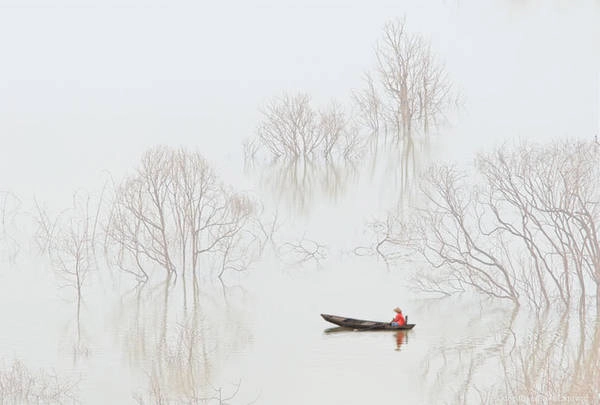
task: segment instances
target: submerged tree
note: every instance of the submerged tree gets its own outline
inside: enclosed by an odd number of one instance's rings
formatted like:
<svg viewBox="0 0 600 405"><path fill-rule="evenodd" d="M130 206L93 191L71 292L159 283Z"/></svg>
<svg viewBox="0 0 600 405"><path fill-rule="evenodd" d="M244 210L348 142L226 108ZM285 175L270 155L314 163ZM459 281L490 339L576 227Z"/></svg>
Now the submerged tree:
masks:
<svg viewBox="0 0 600 405"><path fill-rule="evenodd" d="M154 265L162 268L170 279L182 274L185 292L186 271L192 274L194 282L198 280L202 257L221 260L222 266L217 275L222 276L225 270L240 269L239 261L232 265L238 254L251 258L258 240L252 228L256 219L256 203L246 195L231 191L221 183L210 166L199 153L162 147L155 147L144 154L140 167L117 187L111 217L108 228L108 243L117 248L118 258L115 264L125 271L135 275L139 281L145 281L150 277L148 272Z"/></svg>
<svg viewBox="0 0 600 405"><path fill-rule="evenodd" d="M16 404L33 403L56 404L75 403L79 402L78 395L78 381L69 380L50 372L43 370L32 370L26 367L22 361L18 360L14 360L8 365L4 360L0 366L0 404Z"/></svg>
<svg viewBox="0 0 600 405"><path fill-rule="evenodd" d="M72 287L75 291L77 299L77 310L79 315L82 296L82 288L90 270L92 265L93 257L91 243L92 239L91 234L91 220L88 211L87 205L80 207L76 201L73 210L63 214L59 220L58 229L51 242L49 248L49 253L52 263L55 267L59 276L63 281L63 287Z"/></svg>
<svg viewBox="0 0 600 405"><path fill-rule="evenodd" d="M404 18L387 22L384 27L382 39L378 42L375 49L376 61L375 74L367 73L365 77L365 88L354 92L354 100L360 112L361 122L373 136L392 134L396 140L409 136L417 129L425 133L441 118L447 109L455 100L454 93L443 64L437 60L432 53L430 43L421 35L408 32Z"/></svg>
<svg viewBox="0 0 600 405"><path fill-rule="evenodd" d="M303 210L306 206L305 202L317 191L335 198L345 189L345 182L355 171L355 164L362 156L365 144L363 135L358 127L345 111L341 104L332 102L324 108L318 109L313 107L309 95L302 93L292 95L288 94L273 99L262 108L262 119L257 129L257 136L246 140L243 147L245 168L260 171L261 181L271 187L277 195L286 195L296 208Z"/></svg>
<svg viewBox="0 0 600 405"><path fill-rule="evenodd" d="M14 234L17 228L17 217L20 211L22 203L20 199L16 195L11 192L5 191L0 191L0 257L6 257L10 262L14 261L20 249L20 245L17 240L16 236Z"/></svg>
<svg viewBox="0 0 600 405"><path fill-rule="evenodd" d="M302 93L292 95L288 94L273 99L264 106L261 111L263 116L257 130L257 142L248 141L245 148L246 159L255 157L260 149L264 150L271 158L303 159L313 159L320 158L329 159L336 155L345 158L351 158L360 147L357 139L356 132L351 129L350 122L342 108L338 103L332 102L328 107L317 110L312 106L309 95Z"/></svg>
<svg viewBox="0 0 600 405"><path fill-rule="evenodd" d="M35 201L37 212L35 217L38 227L35 238L42 252L46 253L60 283L60 287L69 289L75 292L76 312L75 324L76 328L76 352L81 351L81 327L80 318L85 284L88 277L96 264L96 255L95 251L96 237L100 231L100 218L103 207L103 192L96 198L84 191L80 191L73 195L72 206L56 215L51 215L42 205Z"/></svg>
<svg viewBox="0 0 600 405"><path fill-rule="evenodd" d="M516 147L503 147L491 153L478 155L476 176L470 176L453 166L436 165L426 173L423 191L426 202L410 222L396 216L386 222L386 244L389 249L384 255L396 255L409 249L418 252L432 268L416 278L423 289L446 293L471 289L498 298L508 299L516 303L528 302L539 308L557 299L567 306L574 301L583 306L591 288L595 291L597 307L600 311L600 246L599 242L600 200L600 149L591 143L566 141L545 145L522 144ZM405 235L413 235L408 246Z"/></svg>

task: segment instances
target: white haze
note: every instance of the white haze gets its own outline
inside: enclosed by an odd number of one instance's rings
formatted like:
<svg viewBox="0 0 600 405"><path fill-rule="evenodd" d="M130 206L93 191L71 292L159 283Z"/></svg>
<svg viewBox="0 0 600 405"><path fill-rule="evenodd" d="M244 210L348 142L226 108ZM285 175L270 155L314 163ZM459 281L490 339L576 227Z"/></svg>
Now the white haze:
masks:
<svg viewBox="0 0 600 405"><path fill-rule="evenodd" d="M448 116L448 123L431 134L431 159L454 159L468 164L476 152L513 139L591 138L600 132L600 0L586 0L304 1L210 2L206 1L62 0L0 0L0 190L17 193L28 210L34 195L59 207L67 207L76 188L98 191L109 172L118 180L136 167L143 152L158 143L199 150L227 182L272 199L275 192L243 172L242 140L255 134L261 104L284 91L305 91L320 105L333 98L349 103L351 90L362 86L361 74L374 67L374 47L386 20L406 16L407 28L430 39L433 53L445 62L449 77L461 95L462 107ZM424 300L404 287L404 272L385 270L380 262L347 254L363 236L365 221L381 214L398 198L398 187L389 179L396 174L381 162L372 179L365 175L335 201L319 196L309 199L305 222L291 224L328 247L329 261L317 269L294 271L277 261L261 263L242 280L248 292L233 291L231 314L206 297L208 342L220 347L211 364L215 369L207 383L228 388L237 381L243 382L238 403L249 403L260 394L260 403L333 403L341 397L348 403L384 402L400 388L410 403L431 403L431 397L451 403L457 377L444 363L439 377L417 373L432 348L491 353L498 343L492 327L509 317L466 296L441 303ZM133 294L124 295L129 278L119 286L119 272L97 272L89 281L82 322L89 358L72 360L73 303L68 291L59 291L51 270L24 245L16 266L8 264L0 271L1 359L20 358L30 367L84 376L80 389L83 403L132 403L132 394L147 388L148 366L156 353L136 353L144 345L136 340L134 321L140 319L150 337L159 331L160 300L149 293L139 318ZM395 352L396 338L385 334L323 334L326 325L317 314L328 311L381 318L401 304L418 325L401 351ZM476 378L486 383L502 380L495 363L485 363ZM521 337L529 334L527 313L518 317ZM180 300L174 291L170 311L178 312ZM171 328L179 331L178 317L170 317ZM448 332L459 323L456 334ZM308 390L301 380L312 383Z"/></svg>
<svg viewBox="0 0 600 405"><path fill-rule="evenodd" d="M349 100L350 89L361 86L361 74L374 65L373 47L385 20L406 15L410 30L421 32L431 39L434 51L447 64L448 73L461 92L465 107L455 125L442 131L453 153L495 143L498 139L518 137L591 136L599 130L598 96L600 19L597 1L495 1L362 2L248 2L124 1L2 1L0 17L0 187L23 193L58 197L80 187L99 183L104 169L118 176L132 167L145 149L156 144L187 145L199 149L227 175L240 177L241 140L254 134L260 103L285 90L304 90L318 100Z"/></svg>

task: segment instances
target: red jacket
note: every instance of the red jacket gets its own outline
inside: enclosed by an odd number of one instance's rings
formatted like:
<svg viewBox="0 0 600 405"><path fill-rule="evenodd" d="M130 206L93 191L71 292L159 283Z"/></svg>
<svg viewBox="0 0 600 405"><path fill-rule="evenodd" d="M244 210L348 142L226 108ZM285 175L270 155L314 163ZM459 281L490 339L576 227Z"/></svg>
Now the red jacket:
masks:
<svg viewBox="0 0 600 405"><path fill-rule="evenodd" d="M393 322L395 322L399 324L399 326L403 326L405 323L406 322L404 317L402 313L397 313L397 314L393 320Z"/></svg>

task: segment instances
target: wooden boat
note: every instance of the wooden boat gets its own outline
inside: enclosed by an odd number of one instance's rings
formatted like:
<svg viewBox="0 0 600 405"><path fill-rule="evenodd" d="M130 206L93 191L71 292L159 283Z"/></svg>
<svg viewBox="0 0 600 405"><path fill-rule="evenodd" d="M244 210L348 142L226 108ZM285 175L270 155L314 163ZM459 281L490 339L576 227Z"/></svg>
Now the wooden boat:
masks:
<svg viewBox="0 0 600 405"><path fill-rule="evenodd" d="M320 315L327 321L342 327L361 330L405 330L412 329L416 324L406 324L402 326L393 326L388 322L384 322L372 321L356 319L333 315L325 314Z"/></svg>

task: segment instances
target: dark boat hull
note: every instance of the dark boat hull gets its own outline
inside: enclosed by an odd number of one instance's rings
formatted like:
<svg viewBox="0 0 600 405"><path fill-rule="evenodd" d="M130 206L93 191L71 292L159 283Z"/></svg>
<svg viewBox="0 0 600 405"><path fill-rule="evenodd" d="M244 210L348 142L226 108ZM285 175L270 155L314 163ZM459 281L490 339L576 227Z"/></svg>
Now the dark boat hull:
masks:
<svg viewBox="0 0 600 405"><path fill-rule="evenodd" d="M393 326L387 322L383 322L363 320L339 316L326 314L321 314L322 317L327 321L342 327L361 330L405 330L412 329L416 324L406 324L402 326Z"/></svg>

